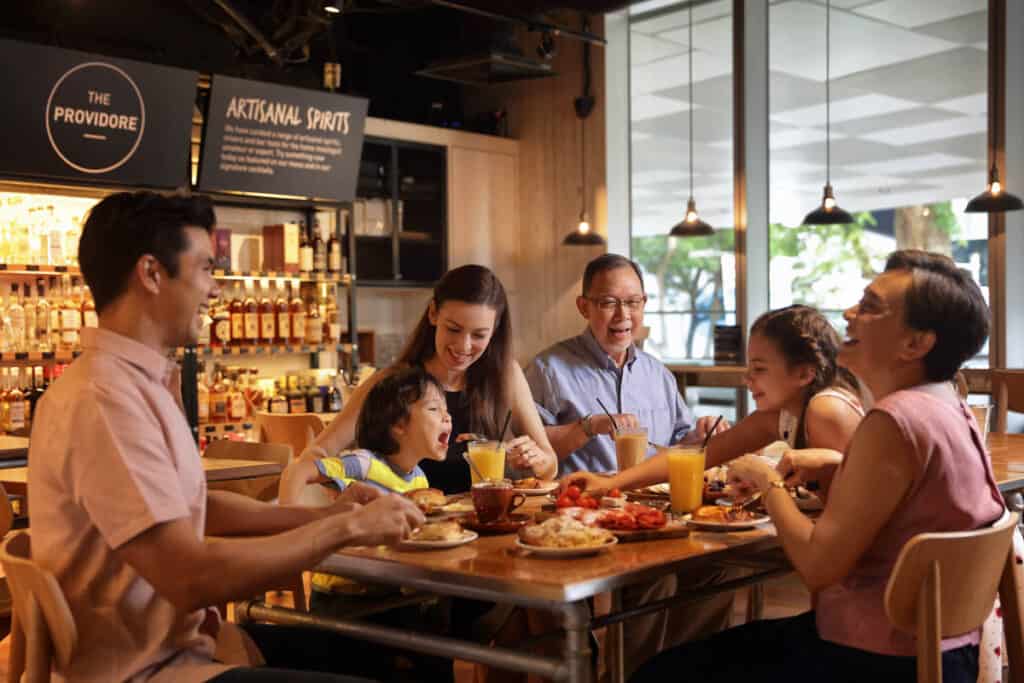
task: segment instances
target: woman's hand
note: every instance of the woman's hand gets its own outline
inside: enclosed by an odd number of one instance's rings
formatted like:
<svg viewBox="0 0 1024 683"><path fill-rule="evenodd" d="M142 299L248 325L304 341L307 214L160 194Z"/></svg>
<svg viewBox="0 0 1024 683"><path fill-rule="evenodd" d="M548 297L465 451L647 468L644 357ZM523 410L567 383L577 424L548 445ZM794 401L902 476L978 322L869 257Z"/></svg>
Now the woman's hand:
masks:
<svg viewBox="0 0 1024 683"><path fill-rule="evenodd" d="M729 483L739 491L743 492L753 489L765 491L771 486L771 482L782 479L772 462L766 458L757 455L747 454L729 463Z"/></svg>
<svg viewBox="0 0 1024 683"><path fill-rule="evenodd" d="M778 474L784 478L787 486L803 485L813 481L817 482L831 475L835 468L842 462L843 454L834 449L803 449L786 451L776 467Z"/></svg>
<svg viewBox="0 0 1024 683"><path fill-rule="evenodd" d="M531 469L534 474L543 478L545 474L551 477L557 464L553 462L551 456L539 447L537 443L528 435L523 435L505 442L506 455L512 466L517 469Z"/></svg>
<svg viewBox="0 0 1024 683"><path fill-rule="evenodd" d="M564 476L560 481L558 493L560 495L565 492L569 486L576 486L581 492L585 491L595 494L603 494L614 488L611 476L583 471Z"/></svg>
<svg viewBox="0 0 1024 683"><path fill-rule="evenodd" d="M721 433L727 430L731 427L730 423L724 418L719 421L717 416L704 416L697 419L693 430L699 439L703 441L707 436L710 430L714 427L714 431L712 435ZM714 425L717 421L717 426Z"/></svg>

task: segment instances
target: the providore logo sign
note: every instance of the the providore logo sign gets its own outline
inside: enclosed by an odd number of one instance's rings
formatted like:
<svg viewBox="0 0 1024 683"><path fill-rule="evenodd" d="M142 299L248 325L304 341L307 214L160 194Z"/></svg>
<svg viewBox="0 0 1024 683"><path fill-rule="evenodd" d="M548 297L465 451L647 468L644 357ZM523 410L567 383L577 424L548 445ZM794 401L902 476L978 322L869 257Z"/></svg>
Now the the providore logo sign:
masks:
<svg viewBox="0 0 1024 683"><path fill-rule="evenodd" d="M208 113L199 181L200 190L240 191L346 201L354 198L368 102L364 99L220 76L214 76Z"/></svg>
<svg viewBox="0 0 1024 683"><path fill-rule="evenodd" d="M138 149L145 127L145 104L140 90L128 73L116 66L103 62L90 62L70 68L54 85L47 103L46 114L46 131L55 153L71 167L84 173L97 174L107 173L123 165Z"/></svg>
<svg viewBox="0 0 1024 683"><path fill-rule="evenodd" d="M5 65L0 84L9 92L19 92L19 107L6 108L0 115L8 152L0 162L4 174L77 178L158 187L178 187L188 183L189 139L197 73L182 70L0 39L0 56Z"/></svg>

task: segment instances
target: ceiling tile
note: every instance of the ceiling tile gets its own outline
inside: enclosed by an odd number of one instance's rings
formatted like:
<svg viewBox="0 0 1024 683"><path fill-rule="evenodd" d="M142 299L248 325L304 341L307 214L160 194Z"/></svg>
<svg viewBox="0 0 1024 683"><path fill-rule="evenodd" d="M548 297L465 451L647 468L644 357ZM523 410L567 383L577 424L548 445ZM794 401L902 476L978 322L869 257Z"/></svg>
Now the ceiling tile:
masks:
<svg viewBox="0 0 1024 683"><path fill-rule="evenodd" d="M908 100L875 94L866 94L832 101L830 116L833 124L869 116L901 111L918 107L917 103ZM772 110L771 119L799 126L824 125L826 114L826 104L822 102L811 106L785 111Z"/></svg>
<svg viewBox="0 0 1024 683"><path fill-rule="evenodd" d="M859 137L896 146L904 146L987 131L987 119L983 116L961 116L944 120L907 127L866 133Z"/></svg>
<svg viewBox="0 0 1024 683"><path fill-rule="evenodd" d="M907 127L950 118L950 112L928 107L918 107L908 110L874 116L870 116L833 124L833 129L847 135L861 135L875 131Z"/></svg>
<svg viewBox="0 0 1024 683"><path fill-rule="evenodd" d="M833 79L945 51L955 47L953 43L917 33L847 12L832 12L831 70ZM825 8L819 5L795 0L771 6L769 15L770 27L770 69L813 80L823 81L825 77Z"/></svg>
<svg viewBox="0 0 1024 683"><path fill-rule="evenodd" d="M884 94L925 103L932 103L973 94L986 87L987 79L987 58L984 52L968 47L959 47L952 50L896 64L851 75L837 80L835 85Z"/></svg>
<svg viewBox="0 0 1024 683"><path fill-rule="evenodd" d="M630 115L633 121L640 121L654 118L677 112L683 112L688 110L689 106L687 102L651 94L633 97L630 104Z"/></svg>
<svg viewBox="0 0 1024 683"><path fill-rule="evenodd" d="M987 131L968 135L954 137L926 142L894 149L898 149L907 156L913 156L934 153L939 153L981 162L987 164Z"/></svg>
<svg viewBox="0 0 1024 683"><path fill-rule="evenodd" d="M988 96L987 91L975 94L934 103L933 106L939 109L947 110L972 115L983 115L987 113Z"/></svg>
<svg viewBox="0 0 1024 683"><path fill-rule="evenodd" d="M731 15L721 18L703 22L694 21L693 39L695 49L720 55L731 54L733 29ZM688 44L688 27L682 27L668 32L660 33L658 37L683 44Z"/></svg>
<svg viewBox="0 0 1024 683"><path fill-rule="evenodd" d="M644 9L645 3L635 3L630 7L631 23L632 30L652 35L667 31L688 25L688 10L682 6L676 11L651 12L652 8ZM732 14L732 0L715 0L694 7L693 12L695 25L700 22ZM671 5L671 2L662 2L661 5ZM678 1L674 4L684 5Z"/></svg>
<svg viewBox="0 0 1024 683"><path fill-rule="evenodd" d="M688 73L687 54L682 54L631 67L631 88L633 95L652 93L688 83ZM694 79L695 83L732 73L731 59L706 53L699 53L694 60Z"/></svg>
<svg viewBox="0 0 1024 683"><path fill-rule="evenodd" d="M630 38L630 64L635 65L643 64L674 55L686 54L686 46L656 37L652 37L635 32Z"/></svg>
<svg viewBox="0 0 1024 683"><path fill-rule="evenodd" d="M967 45L981 43L983 48L987 46L988 18L987 9L969 14L917 27L914 31L952 42Z"/></svg>
<svg viewBox="0 0 1024 683"><path fill-rule="evenodd" d="M858 164L846 165L849 169L857 171L863 174L896 175L923 170L964 165L969 159L941 154L929 154L920 156L901 158Z"/></svg>
<svg viewBox="0 0 1024 683"><path fill-rule="evenodd" d="M905 28L913 28L985 10L987 6L987 0L883 0L856 8L856 13Z"/></svg>

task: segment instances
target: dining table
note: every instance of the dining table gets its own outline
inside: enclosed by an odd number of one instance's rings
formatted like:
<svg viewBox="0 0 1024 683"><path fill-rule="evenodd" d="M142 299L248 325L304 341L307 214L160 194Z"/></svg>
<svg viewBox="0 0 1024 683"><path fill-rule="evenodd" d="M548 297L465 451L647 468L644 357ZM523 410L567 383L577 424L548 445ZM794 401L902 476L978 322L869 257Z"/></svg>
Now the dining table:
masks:
<svg viewBox="0 0 1024 683"><path fill-rule="evenodd" d="M255 600L236 603L236 619L320 626L350 637L406 649L470 661L556 680L577 683L593 680L593 664L589 633L593 628L608 627L607 662L610 681L624 681L622 650L622 623L629 618L757 584L792 572L771 524L742 531L718 532L692 529L687 537L619 543L592 556L557 559L538 557L518 545L514 534L483 536L471 543L446 550L406 550L384 546L341 549L324 560L315 570L373 583L386 584L429 594L464 598L542 610L558 616L564 632L559 655L550 655L368 623L359 619L323 616ZM741 577L685 591L670 598L623 610L619 597L622 587L687 570L712 565L744 567ZM1011 509L1024 510L1024 435L992 434L987 438L996 480ZM593 616L590 601L603 592L611 595L611 609L607 615ZM521 510L536 511L542 498L531 498Z"/></svg>

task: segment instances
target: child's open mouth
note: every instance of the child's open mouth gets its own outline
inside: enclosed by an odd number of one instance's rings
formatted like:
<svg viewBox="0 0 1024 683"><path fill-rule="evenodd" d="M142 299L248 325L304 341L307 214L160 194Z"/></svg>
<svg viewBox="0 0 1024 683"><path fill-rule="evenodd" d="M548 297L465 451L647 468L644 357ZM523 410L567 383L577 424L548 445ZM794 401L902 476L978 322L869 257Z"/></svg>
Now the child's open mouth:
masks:
<svg viewBox="0 0 1024 683"><path fill-rule="evenodd" d="M450 435L450 432L442 432L438 437L438 443L445 448L447 449Z"/></svg>

